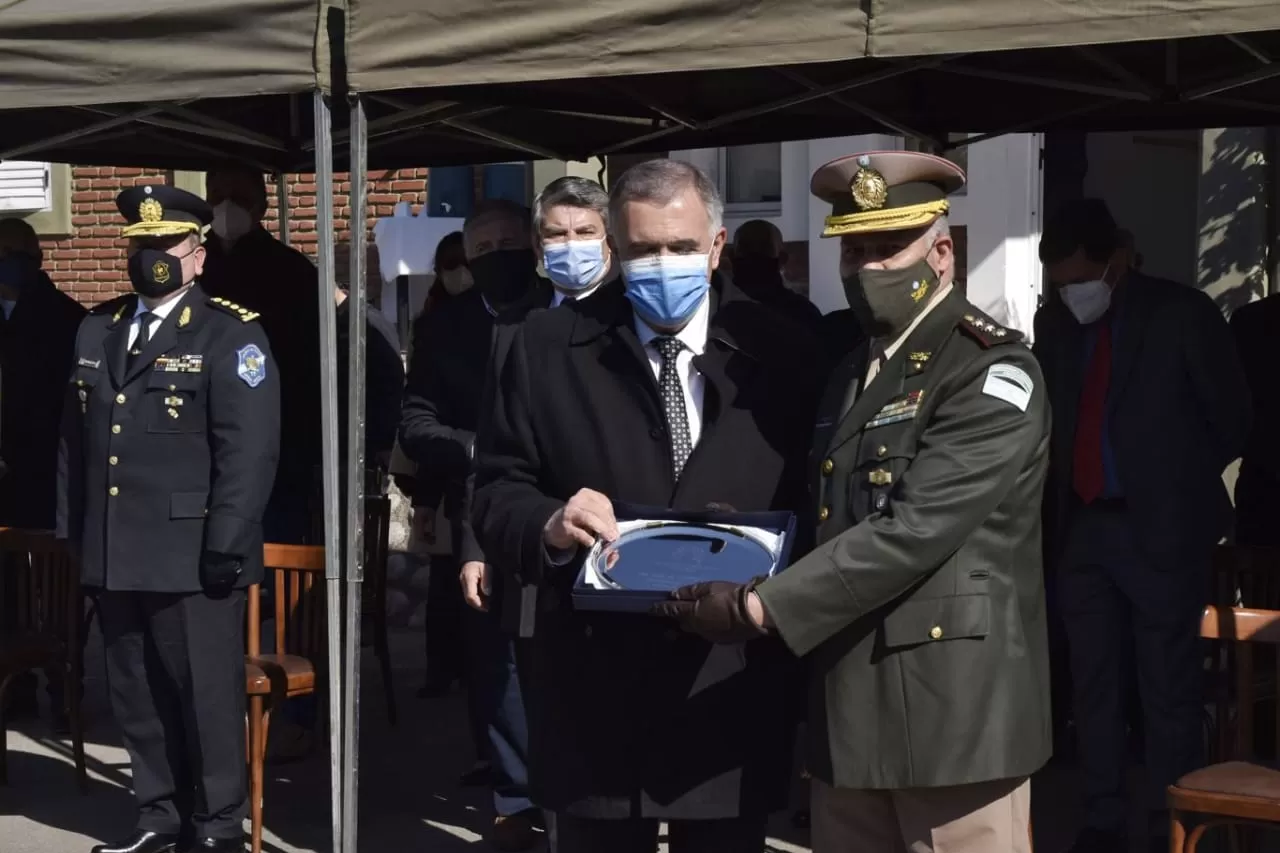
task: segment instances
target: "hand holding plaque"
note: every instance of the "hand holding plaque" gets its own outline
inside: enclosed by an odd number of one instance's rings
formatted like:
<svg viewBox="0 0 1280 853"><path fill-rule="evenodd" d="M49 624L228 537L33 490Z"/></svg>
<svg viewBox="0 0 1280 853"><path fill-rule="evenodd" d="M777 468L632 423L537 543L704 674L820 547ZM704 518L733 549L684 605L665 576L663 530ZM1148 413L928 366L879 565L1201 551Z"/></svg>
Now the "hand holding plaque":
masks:
<svg viewBox="0 0 1280 853"><path fill-rule="evenodd" d="M596 491L584 488L579 491L551 517L544 528L544 543L550 551L568 551L580 546L590 548L599 540L611 542L618 538L618 530L612 503L606 496Z"/></svg>

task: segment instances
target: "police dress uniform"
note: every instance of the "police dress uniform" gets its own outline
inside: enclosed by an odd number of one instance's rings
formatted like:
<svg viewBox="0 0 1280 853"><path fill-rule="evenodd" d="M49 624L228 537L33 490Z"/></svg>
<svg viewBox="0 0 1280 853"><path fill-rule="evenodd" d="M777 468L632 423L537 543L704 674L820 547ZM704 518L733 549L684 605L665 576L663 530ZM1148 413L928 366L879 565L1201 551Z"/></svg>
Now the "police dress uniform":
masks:
<svg viewBox="0 0 1280 853"><path fill-rule="evenodd" d="M245 588L261 579L263 563L262 517L279 455L279 391L270 348L252 312L207 296L192 283L157 305L132 294L104 303L87 317L79 330L59 449L59 535L70 540L81 561L83 584L96 593L104 638L111 699L130 757L138 816L136 836L124 843L94 849L152 853L171 849L182 831L194 832L200 850L240 850L246 805L243 648ZM212 219L207 203L193 195L161 185L125 190L116 201L129 223L122 234L145 241L199 233ZM183 275L180 259L142 244L149 282L160 285Z"/></svg>
<svg viewBox="0 0 1280 853"><path fill-rule="evenodd" d="M1017 332L998 325L930 272L931 266L895 295L925 306L896 338L866 340L835 370L818 415L811 459L818 548L755 589L774 627L793 653L807 657L811 672L808 768L814 778L813 826L815 853L853 850L1021 851L1028 849L1029 775L1047 760L1051 747L1041 547L1041 498L1048 462L1049 413L1037 363ZM963 184L963 172L942 158L907 152L879 152L837 159L814 174L812 192L834 206L822 236L907 231L900 241L910 243L949 208L945 196Z"/></svg>

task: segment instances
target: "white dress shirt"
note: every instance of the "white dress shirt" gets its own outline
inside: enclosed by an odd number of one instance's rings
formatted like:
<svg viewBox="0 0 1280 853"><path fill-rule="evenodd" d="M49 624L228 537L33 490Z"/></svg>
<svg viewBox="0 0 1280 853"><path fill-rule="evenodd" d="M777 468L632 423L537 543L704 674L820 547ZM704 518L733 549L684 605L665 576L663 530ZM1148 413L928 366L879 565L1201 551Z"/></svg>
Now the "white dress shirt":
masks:
<svg viewBox="0 0 1280 853"><path fill-rule="evenodd" d="M151 316L149 323L148 340L153 339L161 324L181 301L186 292L184 289L180 294L176 294L170 299L154 308L148 309L140 297L137 301L135 311L128 333L127 350L132 350L133 346L139 335L141 326L140 315L150 312Z"/></svg>
<svg viewBox="0 0 1280 853"><path fill-rule="evenodd" d="M3 310L4 317L6 320L10 318L16 306L16 300L0 299L0 310Z"/></svg>
<svg viewBox="0 0 1280 853"><path fill-rule="evenodd" d="M562 292L561 290L553 288L553 296L549 307L554 308L566 301L580 300L589 296L597 290L602 282L601 282L584 289L580 292L570 293Z"/></svg>
<svg viewBox="0 0 1280 853"><path fill-rule="evenodd" d="M677 357L677 372L683 389L691 444L696 447L701 433L705 380L703 376L692 363L694 358L705 351L709 323L710 299L705 297L703 302L687 325L674 336L684 344L684 348ZM664 334L654 330L638 317L635 318L635 330L648 358L655 380L660 378L662 358L652 340Z"/></svg>

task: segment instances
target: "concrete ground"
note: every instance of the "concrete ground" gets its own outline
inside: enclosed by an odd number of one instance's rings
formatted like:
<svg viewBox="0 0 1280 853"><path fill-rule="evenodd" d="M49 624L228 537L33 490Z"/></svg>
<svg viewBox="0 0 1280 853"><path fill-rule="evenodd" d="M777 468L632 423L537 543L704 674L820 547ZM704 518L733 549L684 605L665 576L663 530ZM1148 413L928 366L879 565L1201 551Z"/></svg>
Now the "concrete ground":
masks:
<svg viewBox="0 0 1280 853"><path fill-rule="evenodd" d="M388 726L381 682L372 653L367 651L362 683L359 849L373 853L458 853L488 849L482 837L490 821L487 795L474 789L460 789L455 780L472 762L461 693L434 702L415 699L422 657L421 633L404 631L392 637L400 723L395 729ZM88 795L77 794L68 743L51 736L45 719L21 723L8 736L10 785L0 789L0 853L77 853L104 839L116 839L131 830L133 818L128 763L108 711L101 657L96 636L90 646L86 669L86 708L90 787ZM296 853L330 851L329 772L327 753L322 747L302 762L267 767L264 849L272 853ZM1032 782L1037 853L1063 853L1069 845L1080 806L1072 767L1054 764ZM768 849L780 853L808 851L807 834L790 828L787 815L777 815Z"/></svg>

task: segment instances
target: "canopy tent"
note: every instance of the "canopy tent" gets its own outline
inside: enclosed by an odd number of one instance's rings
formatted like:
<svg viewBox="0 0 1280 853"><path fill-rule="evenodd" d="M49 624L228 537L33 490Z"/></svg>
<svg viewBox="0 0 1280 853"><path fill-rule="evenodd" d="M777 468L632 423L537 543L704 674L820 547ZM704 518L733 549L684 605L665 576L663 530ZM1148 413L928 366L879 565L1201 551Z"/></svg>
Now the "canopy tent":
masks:
<svg viewBox="0 0 1280 853"><path fill-rule="evenodd" d="M171 2L69 0L22 0L0 7L0 159L40 159L83 164L199 168L222 156L248 160L270 171L309 171L314 163L312 111L304 95L316 87L362 93L369 122L369 164L378 168L546 158L583 159L595 155L837 136L890 130L945 145L949 131L984 134L1065 128L1084 130L1268 125L1280 114L1280 14L1271 0L1142 0L1125 3L1062 3L1055 0L886 0L857 4L841 0L669 0L644 8L623 0L553 4L538 0L498 0L479 17L465 4L433 0L216 0L196 11ZM339 126L347 122L345 100L332 104Z"/></svg>
<svg viewBox="0 0 1280 853"><path fill-rule="evenodd" d="M945 144L948 131L988 134L1057 128L1097 130L1275 124L1280 105L1280 7L1269 0L1149 0L1125 3L1063 3L1056 0L879 0L855 5L844 0L675 0L639 6L626 0L548 5L544 0L501 0L478 17L464 4L410 0L349 0L348 85L365 97L372 132L368 158L377 166L464 163L520 158L582 159L596 155L838 136L889 130Z"/></svg>
<svg viewBox="0 0 1280 853"><path fill-rule="evenodd" d="M317 170L321 291L327 576L331 665L334 848L355 853L362 493L365 231L352 233L350 398L345 512L338 512L332 184L334 144L352 173L352 207L363 207L365 166L432 165L537 158L579 159L592 155L834 136L889 129L946 145L948 131L995 133L1061 127L1100 129L1271 124L1280 107L1280 7L1271 0L1133 0L1123 3L1041 0L665 0L640 8L631 0L493 0L480 13L453 0L209 0L200 7L161 0L10 0L0 3L0 159L40 159L88 164L196 168L230 156L276 171ZM333 133L326 92L331 92L342 132ZM343 576L350 586L340 615L337 585ZM339 541L348 543L344 575L338 572Z"/></svg>

